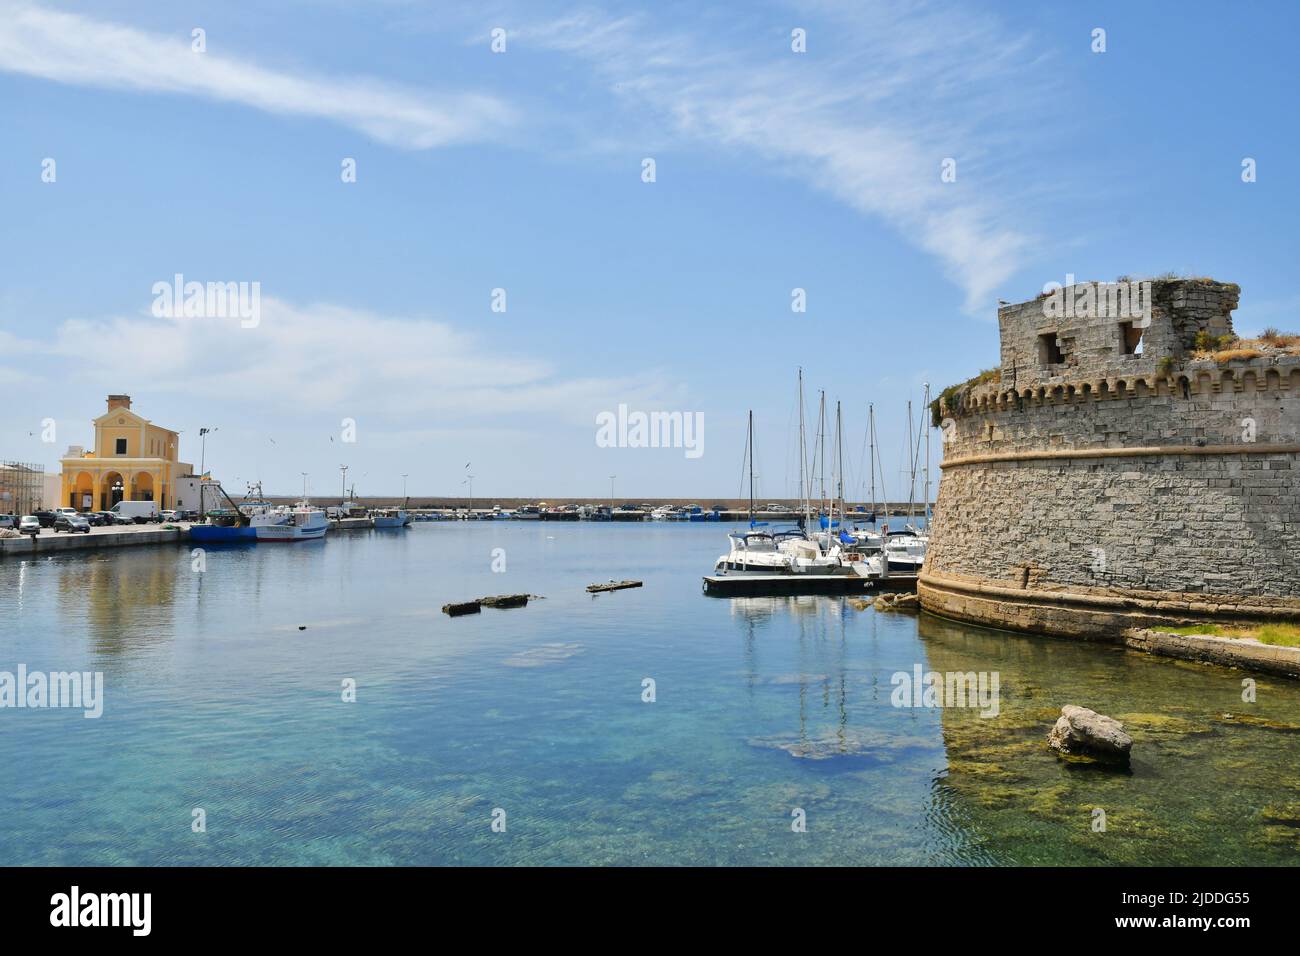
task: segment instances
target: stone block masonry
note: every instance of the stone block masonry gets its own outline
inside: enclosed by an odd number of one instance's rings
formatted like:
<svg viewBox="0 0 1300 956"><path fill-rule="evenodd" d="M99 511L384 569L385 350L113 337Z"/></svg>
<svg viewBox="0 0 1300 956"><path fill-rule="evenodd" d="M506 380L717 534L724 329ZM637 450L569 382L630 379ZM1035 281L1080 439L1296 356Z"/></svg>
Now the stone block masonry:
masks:
<svg viewBox="0 0 1300 956"><path fill-rule="evenodd" d="M1001 308L1002 379L959 392L944 409L944 458L929 552L918 585L922 605L931 612L988 625L1121 642L1125 628L1189 622L1300 620L1300 357L1280 350L1221 362L1193 356L1197 337L1229 335L1238 287L1208 280L1171 280L1153 284L1151 318L1136 331L1127 316L1048 316L1041 299Z"/></svg>

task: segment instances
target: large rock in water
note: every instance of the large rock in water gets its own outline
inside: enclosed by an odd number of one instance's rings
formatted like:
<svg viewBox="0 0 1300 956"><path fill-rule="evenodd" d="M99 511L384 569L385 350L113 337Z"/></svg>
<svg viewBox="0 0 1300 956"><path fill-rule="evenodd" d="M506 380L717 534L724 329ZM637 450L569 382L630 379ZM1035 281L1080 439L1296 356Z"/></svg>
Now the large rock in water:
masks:
<svg viewBox="0 0 1300 956"><path fill-rule="evenodd" d="M1121 763L1128 762L1133 739L1124 731L1121 723L1112 718L1077 705L1067 705L1062 708L1062 714L1049 735L1048 740L1050 746L1064 755L1087 757Z"/></svg>

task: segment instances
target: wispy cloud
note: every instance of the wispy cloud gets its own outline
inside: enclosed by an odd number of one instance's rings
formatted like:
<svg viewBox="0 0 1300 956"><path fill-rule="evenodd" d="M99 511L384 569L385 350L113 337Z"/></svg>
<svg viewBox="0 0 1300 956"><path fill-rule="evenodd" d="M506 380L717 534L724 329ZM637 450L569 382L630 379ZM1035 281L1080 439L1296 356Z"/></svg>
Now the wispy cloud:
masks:
<svg viewBox="0 0 1300 956"><path fill-rule="evenodd" d="M1019 267L1032 239L1001 193L1014 164L1015 146L1007 121L1023 132L1024 119L1015 112L1028 110L1034 57L1025 39L1009 35L999 22L963 14L946 5L901 6L883 4L854 4L850 10L815 3L806 13L790 13L780 31L768 22L745 43L745 23L692 33L640 14L614 16L589 8L547 21L525 21L517 33L517 44L545 49L585 61L616 96L655 115L671 137L752 156L813 184L859 211L888 221L910 242L935 255L965 293L968 310L987 312L993 292ZM808 53L790 53L789 26L808 27ZM958 161L957 183L940 182L940 163L950 156ZM988 156L1006 146L1005 157L994 164Z"/></svg>
<svg viewBox="0 0 1300 956"><path fill-rule="evenodd" d="M272 69L216 51L192 52L190 37L156 34L77 14L52 11L27 4L0 1L0 70L71 84L103 88L192 95L239 103L267 112L317 117L354 128L377 140L400 148L423 149L492 138L515 121L514 111L496 96L467 92L427 93L371 78L317 76Z"/></svg>
<svg viewBox="0 0 1300 956"><path fill-rule="evenodd" d="M338 408L380 415L395 425L453 421L470 428L502 415L591 427L596 412L624 401L654 407L679 407L684 395L655 369L615 376L565 376L551 364L426 317L394 316L331 304L300 305L262 296L260 325L245 330L237 320L190 317L121 316L61 322L52 341L23 341L24 350L77 361L81 381L100 384L112 391L122 379L121 355L131 355L131 377L160 393L180 394L225 405L276 409L283 416ZM86 349L86 342L113 342L112 350Z"/></svg>

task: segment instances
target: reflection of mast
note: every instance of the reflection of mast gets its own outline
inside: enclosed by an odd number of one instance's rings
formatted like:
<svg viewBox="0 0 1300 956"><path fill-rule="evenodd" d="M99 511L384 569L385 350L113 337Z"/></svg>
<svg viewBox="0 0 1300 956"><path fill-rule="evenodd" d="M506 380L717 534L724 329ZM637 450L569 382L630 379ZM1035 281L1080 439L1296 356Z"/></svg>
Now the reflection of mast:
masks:
<svg viewBox="0 0 1300 956"><path fill-rule="evenodd" d="M847 708L846 663L845 659L846 647L845 606L841 603L839 616L840 630L839 655L839 689L838 708L839 712L838 737L842 750L845 745L846 730L848 717Z"/></svg>

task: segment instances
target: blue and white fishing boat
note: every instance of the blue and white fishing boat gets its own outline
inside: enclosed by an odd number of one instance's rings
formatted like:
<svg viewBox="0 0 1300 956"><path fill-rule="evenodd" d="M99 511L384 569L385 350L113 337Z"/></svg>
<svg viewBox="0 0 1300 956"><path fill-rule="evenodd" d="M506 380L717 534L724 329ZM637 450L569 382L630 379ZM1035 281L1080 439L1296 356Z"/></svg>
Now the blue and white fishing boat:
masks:
<svg viewBox="0 0 1300 956"><path fill-rule="evenodd" d="M256 493L257 497L250 500L246 498L242 504L237 504L226 495L230 508L208 511L206 522L190 525L189 537L195 542L211 544L224 543L252 542L256 540L256 524L275 508L273 504L262 499L261 485L250 485L249 493Z"/></svg>

